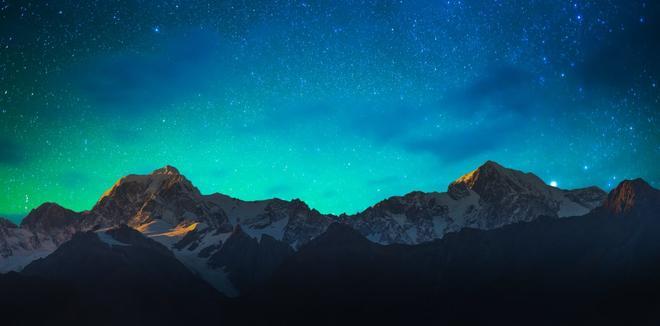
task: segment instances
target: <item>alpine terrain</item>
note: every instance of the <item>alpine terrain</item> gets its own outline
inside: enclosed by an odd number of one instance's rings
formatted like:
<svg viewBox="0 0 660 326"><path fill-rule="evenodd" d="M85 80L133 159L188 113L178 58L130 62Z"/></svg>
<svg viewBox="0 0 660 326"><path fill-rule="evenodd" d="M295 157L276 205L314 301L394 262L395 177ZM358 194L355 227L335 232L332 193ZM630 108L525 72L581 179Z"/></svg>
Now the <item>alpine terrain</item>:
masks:
<svg viewBox="0 0 660 326"><path fill-rule="evenodd" d="M146 175L129 175L115 182L89 211L75 212L53 203L45 203L28 214L19 225L0 219L0 278L0 283L18 299L8 302L10 320L23 320L24 303L39 307L45 304L55 320L85 323L106 312L103 322L163 323L186 320L256 323L301 323L321 315L329 324L352 320L404 323L417 320L489 322L491 317L508 322L543 321L553 323L608 320L598 312L627 297L619 311L627 311L633 301L646 314L636 311L640 321L653 320L650 308L657 308L660 246L656 240L660 235L660 192L641 179L626 180L608 194L596 187L568 190L551 187L532 173L523 173L490 161L450 183L446 192L415 192L386 199L354 215L324 215L299 200L273 199L246 202L220 193L204 195L174 167L166 166ZM162 315L172 311L195 315L192 319ZM60 293L64 299L49 305L43 301ZM511 315L507 309L516 305L525 310ZM473 308L486 314L468 315ZM252 309L259 309L262 314L251 314ZM86 313L72 313L82 308Z"/></svg>

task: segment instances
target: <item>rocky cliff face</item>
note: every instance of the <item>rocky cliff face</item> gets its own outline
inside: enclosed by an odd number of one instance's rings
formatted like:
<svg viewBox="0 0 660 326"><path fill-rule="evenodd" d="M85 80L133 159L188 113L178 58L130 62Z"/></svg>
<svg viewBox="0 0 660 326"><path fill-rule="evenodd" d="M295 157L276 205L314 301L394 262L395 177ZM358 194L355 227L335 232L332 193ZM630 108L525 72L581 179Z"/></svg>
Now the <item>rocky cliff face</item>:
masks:
<svg viewBox="0 0 660 326"><path fill-rule="evenodd" d="M0 256L5 257L10 257L13 253L12 247L10 244L10 239L14 237L13 233L17 230L17 225L16 225L7 219L0 217Z"/></svg>
<svg viewBox="0 0 660 326"><path fill-rule="evenodd" d="M609 215L618 216L653 215L660 216L660 191L653 188L643 180L638 178L633 180L624 180L608 195L601 209L602 212Z"/></svg>
<svg viewBox="0 0 660 326"><path fill-rule="evenodd" d="M94 217L87 224L94 223L105 226L112 225L127 224L133 226L138 226L160 220L172 225L176 225L186 220L202 221L215 227L219 227L227 223L227 217L219 207L209 204L200 193L197 188L174 168L169 166L154 171L149 175L130 175L121 179L101 197L89 214Z"/></svg>

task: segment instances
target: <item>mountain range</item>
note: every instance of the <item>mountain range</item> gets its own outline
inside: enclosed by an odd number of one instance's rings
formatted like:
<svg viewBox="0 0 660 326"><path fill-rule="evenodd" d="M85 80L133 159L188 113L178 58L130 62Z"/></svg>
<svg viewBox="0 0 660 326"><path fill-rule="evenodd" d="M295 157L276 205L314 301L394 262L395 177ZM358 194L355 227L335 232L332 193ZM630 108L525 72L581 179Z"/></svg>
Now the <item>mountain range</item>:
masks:
<svg viewBox="0 0 660 326"><path fill-rule="evenodd" d="M217 193L204 195L174 167L166 166L146 175L129 175L117 181L89 211L75 212L48 202L29 212L19 226L0 218L0 274L0 285L15 297L0 301L16 323L25 322L24 305L46 309L53 320L81 322L143 324L182 321L222 321L262 324L319 323L335 324L346 320L402 324L411 321L469 321L488 324L492 315L511 323L546 322L551 324L616 319L600 312L626 297L626 309L636 302L635 321L655 321L652 308L659 308L660 242L660 192L640 179L626 180L608 194L596 187L568 190L551 187L535 175L503 167L490 161L450 183L446 192L416 192L388 198L355 215L324 215L298 200L245 201ZM25 294L33 292L46 299L62 294L63 300L54 305ZM509 314L507 309L518 306L519 313ZM469 314L476 309L489 314Z"/></svg>

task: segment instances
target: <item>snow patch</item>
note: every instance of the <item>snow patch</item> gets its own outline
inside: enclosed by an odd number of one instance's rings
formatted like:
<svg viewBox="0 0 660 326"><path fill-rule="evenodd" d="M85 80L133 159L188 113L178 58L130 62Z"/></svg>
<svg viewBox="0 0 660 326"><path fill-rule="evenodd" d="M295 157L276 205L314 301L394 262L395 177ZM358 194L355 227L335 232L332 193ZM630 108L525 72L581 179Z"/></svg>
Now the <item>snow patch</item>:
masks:
<svg viewBox="0 0 660 326"><path fill-rule="evenodd" d="M194 273L204 280L220 292L229 297L238 297L239 292L234 286L229 279L227 274L223 268L219 268L215 269L208 265L208 261L207 258L202 258L198 256L199 252L202 248L202 246L198 246L195 250L191 251L186 249L180 250L173 250L175 257L191 270Z"/></svg>
<svg viewBox="0 0 660 326"><path fill-rule="evenodd" d="M164 245L170 249L178 260L182 263L192 272L208 283L217 290L229 297L235 297L239 295L238 291L233 285L229 279L227 273L221 268L215 269L208 265L208 257L199 257L200 251L210 246L224 243L231 234L231 232L215 234L214 230L204 223L194 223L186 226L180 225L175 227L163 220L156 220L141 226L137 229L144 235ZM183 238L187 234L196 229L200 234L199 242L193 251L187 248L175 249L173 246Z"/></svg>
<svg viewBox="0 0 660 326"><path fill-rule="evenodd" d="M193 223L186 225L180 225L174 226L168 222L160 219L158 219L138 227L137 230L146 236L170 248L187 234L197 229L208 227L205 223Z"/></svg>
<svg viewBox="0 0 660 326"><path fill-rule="evenodd" d="M260 242L263 235L268 235L278 240L283 240L285 231L287 225L289 221L288 215L287 217L274 222L265 227L261 228L256 228L250 225L242 225L244 232L251 237L256 239Z"/></svg>
<svg viewBox="0 0 660 326"><path fill-rule="evenodd" d="M103 231L98 231L100 232L96 232L96 234L101 241L106 244L111 248L113 247L111 246L130 246L130 244L127 244L119 241L114 238L109 234Z"/></svg>
<svg viewBox="0 0 660 326"><path fill-rule="evenodd" d="M12 271L20 272L24 267L28 265L33 261L47 256L52 253L55 249L54 244L52 248L44 248L36 250L14 252L14 254L8 257L0 257L0 273L6 273Z"/></svg>

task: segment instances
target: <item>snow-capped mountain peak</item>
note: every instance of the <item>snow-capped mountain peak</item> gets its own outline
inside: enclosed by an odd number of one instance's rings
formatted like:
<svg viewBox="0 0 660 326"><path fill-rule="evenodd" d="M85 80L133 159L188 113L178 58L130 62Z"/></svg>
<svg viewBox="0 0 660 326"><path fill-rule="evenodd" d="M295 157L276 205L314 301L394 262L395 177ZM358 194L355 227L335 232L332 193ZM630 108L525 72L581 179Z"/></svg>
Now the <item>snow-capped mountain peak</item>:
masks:
<svg viewBox="0 0 660 326"><path fill-rule="evenodd" d="M146 175L130 175L121 178L109 189L102 195L97 204L97 206L103 202L107 197L128 196L138 200L170 191L175 190L180 194L184 194L190 196L200 196L200 192L185 176L181 175L177 169L169 165L162 168L155 170L150 174Z"/></svg>
<svg viewBox="0 0 660 326"><path fill-rule="evenodd" d="M165 166L148 175L130 175L122 178L102 196L92 210L92 215L96 216L99 224L108 226L126 223L133 226L137 226L158 219L162 219L173 225L177 225L185 219L205 219L211 224L223 223L224 217L221 211L214 211L203 205L203 198L198 189L184 176L180 174L176 168L169 166Z"/></svg>
<svg viewBox="0 0 660 326"><path fill-rule="evenodd" d="M169 175L180 175L180 173L178 169L172 166L168 165L167 165L163 167L155 170L152 173L152 175L160 174Z"/></svg>
<svg viewBox="0 0 660 326"><path fill-rule="evenodd" d="M457 179L449 187L455 187L460 183L479 194L481 198L487 201L493 201L500 200L506 196L522 194L536 194L541 195L546 194L553 189L547 185L540 178L531 173L524 173L520 171L506 168L495 162L491 161L487 161L481 166Z"/></svg>

